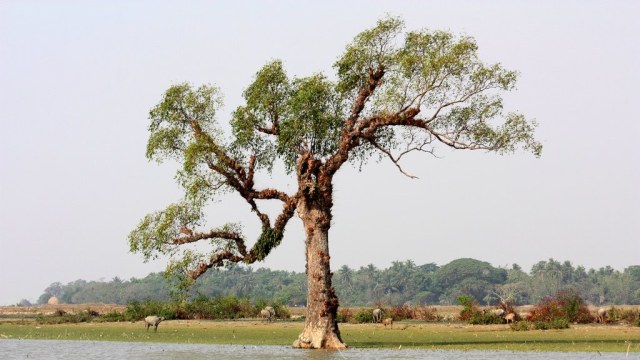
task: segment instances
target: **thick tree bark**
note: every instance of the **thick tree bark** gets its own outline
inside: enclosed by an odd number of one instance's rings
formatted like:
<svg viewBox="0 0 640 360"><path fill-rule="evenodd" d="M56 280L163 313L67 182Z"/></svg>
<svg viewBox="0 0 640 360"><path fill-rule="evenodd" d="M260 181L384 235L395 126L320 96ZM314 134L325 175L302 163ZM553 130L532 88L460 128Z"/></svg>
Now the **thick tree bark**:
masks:
<svg viewBox="0 0 640 360"><path fill-rule="evenodd" d="M330 189L325 189L324 194L300 200L298 207L298 212L303 222L306 233L306 255L307 259L306 270L308 284L307 313L304 330L293 344L294 348L323 349L343 349L347 347L342 341L337 322L338 299L332 286L328 240L328 232L330 225L331 215L330 211L331 203L330 199L331 193Z"/></svg>

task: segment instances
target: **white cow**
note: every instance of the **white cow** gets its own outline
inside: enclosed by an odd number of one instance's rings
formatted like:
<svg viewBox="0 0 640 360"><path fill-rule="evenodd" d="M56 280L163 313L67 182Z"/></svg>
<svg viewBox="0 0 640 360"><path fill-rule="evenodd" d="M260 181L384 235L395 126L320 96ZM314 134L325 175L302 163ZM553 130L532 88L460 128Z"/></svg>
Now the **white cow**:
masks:
<svg viewBox="0 0 640 360"><path fill-rule="evenodd" d="M157 332L158 324L166 319L164 317L152 316L147 316L144 320L147 332L148 332L150 326L154 326L154 331Z"/></svg>
<svg viewBox="0 0 640 360"><path fill-rule="evenodd" d="M372 320L374 323L378 323L382 321L382 310L378 308L376 309L374 309L372 313Z"/></svg>
<svg viewBox="0 0 640 360"><path fill-rule="evenodd" d="M266 306L260 313L261 318L265 318L270 322L274 320L275 320L275 314L276 316L275 310L274 308L270 306Z"/></svg>

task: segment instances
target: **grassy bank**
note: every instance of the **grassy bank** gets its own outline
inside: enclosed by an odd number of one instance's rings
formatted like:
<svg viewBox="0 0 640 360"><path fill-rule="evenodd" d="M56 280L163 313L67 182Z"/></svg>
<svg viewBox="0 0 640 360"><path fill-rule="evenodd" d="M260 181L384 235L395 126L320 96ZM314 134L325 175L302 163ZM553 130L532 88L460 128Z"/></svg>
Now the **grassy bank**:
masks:
<svg viewBox="0 0 640 360"><path fill-rule="evenodd" d="M394 324L394 329L386 329L380 325L366 324L340 324L343 339L351 348L407 348L481 350L544 351L632 352L640 352L640 327L620 326L574 325L569 329L559 330L513 332L505 325L477 325L405 322ZM157 333L146 332L142 322L61 324L57 325L39 325L31 321L19 322L0 322L0 339L41 339L189 343L261 345L290 345L303 328L303 322L279 322L271 324L254 321L238 321L230 322L187 320L162 322Z"/></svg>

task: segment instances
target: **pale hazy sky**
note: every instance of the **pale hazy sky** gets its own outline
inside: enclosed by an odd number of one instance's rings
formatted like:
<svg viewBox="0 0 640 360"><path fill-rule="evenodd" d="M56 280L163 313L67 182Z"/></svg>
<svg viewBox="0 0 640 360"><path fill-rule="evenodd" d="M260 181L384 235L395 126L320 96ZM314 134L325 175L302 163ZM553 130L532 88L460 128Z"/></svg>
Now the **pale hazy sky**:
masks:
<svg viewBox="0 0 640 360"><path fill-rule="evenodd" d="M406 170L420 177L414 181L402 175L387 161L369 164L361 173L346 167L336 177L334 219L330 237L333 270L347 263L352 269L372 263L381 268L398 259L443 265L456 258L471 257L502 267L516 262L528 270L537 261L553 258L595 268L610 265L619 270L640 263L640 151L636 141L639 135L640 33L639 1L250 1L0 1L0 304L14 304L23 298L34 301L51 282L141 277L164 268L164 260L143 264L141 256L128 253L127 236L143 216L181 198L181 193L173 178L175 166L150 163L144 158L149 110L170 85L182 82L217 84L224 92L226 105L217 120L226 124L229 112L241 103L241 94L259 68L275 57L283 60L289 76L304 76L321 71L332 77L332 65L357 32L372 26L387 13L405 18L407 29L441 29L476 37L481 58L521 72L517 90L506 96L506 109L518 111L539 122L537 137L545 146L540 160L527 153L503 156L478 152L455 152L440 147L439 157L413 156L405 164ZM291 222L282 243L262 265L276 269L304 272L303 234L299 219ZM259 224L246 205L234 198L224 198L210 214L211 227L230 221L243 221L249 235L254 239Z"/></svg>

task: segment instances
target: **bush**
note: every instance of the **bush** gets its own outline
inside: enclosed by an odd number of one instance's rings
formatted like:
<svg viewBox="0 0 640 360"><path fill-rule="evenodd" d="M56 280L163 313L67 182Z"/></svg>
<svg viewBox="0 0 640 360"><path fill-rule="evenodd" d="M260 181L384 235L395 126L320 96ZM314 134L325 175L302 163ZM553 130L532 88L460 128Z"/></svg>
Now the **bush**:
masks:
<svg viewBox="0 0 640 360"><path fill-rule="evenodd" d="M100 316L99 312L94 310L90 308L87 308L87 309L83 311L88 315L92 317L98 317Z"/></svg>
<svg viewBox="0 0 640 360"><path fill-rule="evenodd" d="M40 324L53 324L74 323L91 322L95 317L85 311L77 314L72 314L61 310L57 310L54 314L50 315L41 315L36 317L36 321Z"/></svg>
<svg viewBox="0 0 640 360"><path fill-rule="evenodd" d="M538 322L552 322L558 319L563 319L568 322L585 323L591 323L593 319L585 303L577 292L570 290L568 291L560 291L551 297L547 297L533 308L529 317L531 321Z"/></svg>
<svg viewBox="0 0 640 360"><path fill-rule="evenodd" d="M539 330L558 329L565 329L569 328L569 321L563 318L559 318L549 321L542 321L534 322L534 325L535 329Z"/></svg>
<svg viewBox="0 0 640 360"><path fill-rule="evenodd" d="M608 313L612 312L615 308L615 315L618 321L623 321L631 325L640 326L640 309L630 309L626 310L622 309L619 309L612 307L612 309L608 311Z"/></svg>
<svg viewBox="0 0 640 360"><path fill-rule="evenodd" d="M127 305L126 309L123 313L113 312L106 314L99 319L102 321L139 321L150 315L162 316L169 320L174 319L230 319L253 318L257 317L259 313L268 303L263 300L258 300L254 303L248 298L240 298L233 296L226 296L209 298L199 294L192 302L185 301L164 303L162 302L148 300L142 303L138 301L133 301ZM277 302L270 305L275 309L276 317L283 320L291 317L289 309L281 304ZM91 313L88 309L86 312Z"/></svg>
<svg viewBox="0 0 640 360"><path fill-rule="evenodd" d="M477 325L480 324L501 324L505 321L498 315L491 312L483 312L479 310L478 305L474 298L466 295L458 297L458 301L463 308L459 316L460 320L468 322L468 323Z"/></svg>
<svg viewBox="0 0 640 360"><path fill-rule="evenodd" d="M443 316L438 314L436 309L434 307L430 307L426 306L422 307L416 306L414 310L414 318L417 320L436 322L443 320Z"/></svg>
<svg viewBox="0 0 640 360"><path fill-rule="evenodd" d="M353 318L353 313L351 309L349 308L340 308L337 315L337 322L341 323L345 323L352 322Z"/></svg>
<svg viewBox="0 0 640 360"><path fill-rule="evenodd" d="M470 324L478 325L499 324L503 324L504 322L503 318L496 314L489 312L482 313L484 312L474 312L471 318L467 320Z"/></svg>
<svg viewBox="0 0 640 360"><path fill-rule="evenodd" d="M116 322L127 321L124 313L116 311L112 311L112 312L101 315L98 320L104 322Z"/></svg>
<svg viewBox="0 0 640 360"><path fill-rule="evenodd" d="M373 321L372 310L370 309L360 309L353 317L352 322L355 323L369 323Z"/></svg>
<svg viewBox="0 0 640 360"><path fill-rule="evenodd" d="M291 314L288 308L284 306L280 303L276 302L271 305L274 309L275 310L276 318L278 318L282 320L285 320L291 317Z"/></svg>
<svg viewBox="0 0 640 360"><path fill-rule="evenodd" d="M395 321L397 321L409 319L414 319L414 309L411 308L408 304L404 304L403 306L392 307L389 309L390 315Z"/></svg>
<svg viewBox="0 0 640 360"><path fill-rule="evenodd" d="M469 321L480 312L477 304L474 298L466 295L458 297L458 303L463 306L463 308L460 313L459 318L462 321Z"/></svg>
<svg viewBox="0 0 640 360"><path fill-rule="evenodd" d="M176 306L169 303L165 303L158 301L147 300L143 303L136 301L134 301L128 304L124 314L125 319L128 321L138 321L152 315L165 317L168 320L176 318Z"/></svg>
<svg viewBox="0 0 640 360"><path fill-rule="evenodd" d="M510 324L510 328L514 331L528 331L532 329L534 325L534 324L528 321L517 321L519 322L514 322Z"/></svg>

